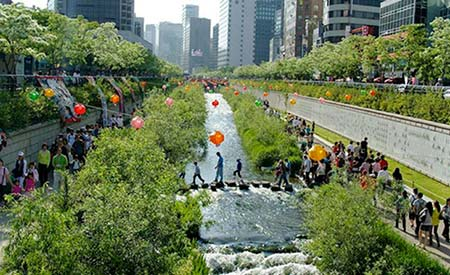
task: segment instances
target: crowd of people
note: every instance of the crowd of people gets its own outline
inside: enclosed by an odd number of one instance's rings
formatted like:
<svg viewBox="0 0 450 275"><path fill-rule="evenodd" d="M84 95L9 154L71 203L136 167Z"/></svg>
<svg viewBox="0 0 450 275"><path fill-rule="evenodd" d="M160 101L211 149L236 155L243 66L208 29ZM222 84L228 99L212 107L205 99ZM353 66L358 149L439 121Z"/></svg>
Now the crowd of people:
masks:
<svg viewBox="0 0 450 275"><path fill-rule="evenodd" d="M358 181L362 189L375 189L392 192L397 198L395 205L397 214L396 223L397 229L401 220L403 227L403 231L406 231L406 216L409 215L410 225L414 230L421 246L424 247L427 239L432 246L433 233L439 248L440 244L438 230L441 220L444 224L443 237L449 243L450 197L442 208L439 201L425 201L422 194L417 189L409 196L403 185L403 177L399 168L395 168L391 176L388 171L389 164L385 156L378 152L370 150L367 136L359 142L350 141L346 146L342 141L335 142L323 160L317 162L309 158L308 151L314 143L314 132L315 124L309 125L307 121L296 116L289 115L287 132L297 136L303 153L303 161L300 173L303 180L308 187L329 182L330 176L334 174L336 169L344 169L348 177Z"/></svg>

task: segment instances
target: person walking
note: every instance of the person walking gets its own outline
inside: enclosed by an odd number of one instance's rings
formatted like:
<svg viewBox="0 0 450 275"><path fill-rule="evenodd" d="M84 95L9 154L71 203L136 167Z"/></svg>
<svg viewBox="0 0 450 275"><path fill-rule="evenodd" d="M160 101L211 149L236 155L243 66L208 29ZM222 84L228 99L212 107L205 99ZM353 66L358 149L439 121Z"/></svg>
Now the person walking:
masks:
<svg viewBox="0 0 450 275"><path fill-rule="evenodd" d="M432 245L433 233L434 235L437 243L437 247L440 247L440 242L439 238L438 229L440 221L439 218L441 214L441 208L439 202L438 200L434 201L433 206L434 207L432 217L432 231L430 231L430 246L432 246Z"/></svg>
<svg viewBox="0 0 450 275"><path fill-rule="evenodd" d="M278 185L280 188L283 180L286 186L287 185L289 184L287 176L287 168L283 160L281 158L278 163L277 170L278 171L279 171L280 176L278 181Z"/></svg>
<svg viewBox="0 0 450 275"><path fill-rule="evenodd" d="M409 212L409 219L411 228L414 228L416 216L414 208L414 203L417 198L418 194L418 189L416 188L413 189L413 195L412 193L409 200L410 202L410 207L411 205Z"/></svg>
<svg viewBox="0 0 450 275"><path fill-rule="evenodd" d="M409 201L407 192L404 189L401 196L397 199L396 204L396 213L397 211L395 226L397 228L399 228L399 221L402 220L403 232L406 232L406 214L408 211L409 205Z"/></svg>
<svg viewBox="0 0 450 275"><path fill-rule="evenodd" d="M422 243L422 247L425 249L427 239L429 239L431 234L432 225L432 221L433 205L431 202L427 202L424 207L419 213L420 227L418 235L419 239L419 247ZM419 195L421 194L420 192Z"/></svg>
<svg viewBox="0 0 450 275"><path fill-rule="evenodd" d="M205 181L201 176L201 174L200 167L199 167L197 162L194 162L194 170L193 183L191 184L196 185L196 179L197 177L203 182L201 183L205 183Z"/></svg>
<svg viewBox="0 0 450 275"><path fill-rule="evenodd" d="M46 143L44 143L38 153L38 165L39 181L42 187L45 183L49 182L48 181L48 176L50 167L51 159L51 154Z"/></svg>
<svg viewBox="0 0 450 275"><path fill-rule="evenodd" d="M443 236L447 242L450 242L449 236L450 222L450 199L449 197L446 201L446 205L443 208L441 212L441 215L443 219L444 223L444 229L442 233Z"/></svg>
<svg viewBox="0 0 450 275"><path fill-rule="evenodd" d="M217 152L216 154L218 158L218 160L217 164L215 168L216 169L216 173L215 182L218 182L223 183L223 170L224 160L220 153L221 152Z"/></svg>
<svg viewBox="0 0 450 275"><path fill-rule="evenodd" d="M27 171L27 162L24 157L24 154L21 150L18 154L17 161L16 159L15 167L12 172L13 175L15 179L17 179L19 182L20 187L23 188L23 186Z"/></svg>
<svg viewBox="0 0 450 275"><path fill-rule="evenodd" d="M62 149L58 147L56 155L53 157L52 164L54 168L53 187L54 190L59 190L60 184L61 184L63 175L62 174L69 164L66 156L62 154Z"/></svg>
<svg viewBox="0 0 450 275"><path fill-rule="evenodd" d="M237 166L235 172L234 170L233 175L236 179L236 176L238 176L240 181L241 179L242 181L242 174L241 176L242 167L242 163L240 159L237 159L236 162L237 162Z"/></svg>
<svg viewBox="0 0 450 275"><path fill-rule="evenodd" d="M303 175L306 185L309 186L310 182L310 175L312 164L312 163L308 156L305 153L304 157L303 166Z"/></svg>
<svg viewBox="0 0 450 275"><path fill-rule="evenodd" d="M10 193L10 191L12 184L11 178L8 170L4 165L4 163L2 159L0 159L0 204L4 204L4 197L5 195ZM9 182L9 187L8 185Z"/></svg>
<svg viewBox="0 0 450 275"><path fill-rule="evenodd" d="M425 207L426 206L426 202L423 198L423 194L421 193L419 193L416 200L414 201L413 205L415 213L416 221L416 226L415 230L416 236L419 236L420 238L419 234L420 226L422 221L420 217L420 214ZM430 224L431 226L431 221Z"/></svg>

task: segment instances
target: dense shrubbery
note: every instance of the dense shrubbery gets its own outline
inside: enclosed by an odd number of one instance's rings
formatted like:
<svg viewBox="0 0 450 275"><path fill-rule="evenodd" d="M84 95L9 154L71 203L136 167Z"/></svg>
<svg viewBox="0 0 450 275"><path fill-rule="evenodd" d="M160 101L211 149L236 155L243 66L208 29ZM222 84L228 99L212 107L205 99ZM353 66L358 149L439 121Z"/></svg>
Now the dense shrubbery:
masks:
<svg viewBox="0 0 450 275"><path fill-rule="evenodd" d="M328 100L344 103L377 110L384 111L417 118L445 124L450 124L450 100L444 100L440 94L431 92L427 93L411 93L401 94L397 92L387 90L381 91L376 91L375 97L370 95L370 89L360 89L336 86L332 84L324 86L311 85L307 85L299 83L289 83L282 81L251 81L246 84L258 89L279 91L291 93L296 92L301 95L317 98L323 97ZM349 101L345 97L347 94L352 96ZM326 94L327 90L332 94L329 98Z"/></svg>
<svg viewBox="0 0 450 275"><path fill-rule="evenodd" d="M86 165L76 178L69 178L68 187L59 193L54 193L48 196L38 191L33 197L13 204L10 240L5 252L3 271L9 273L48 274L208 274L204 260L196 249L195 241L201 221L200 203L199 198L187 197L185 201L176 199L175 194L180 187L176 175L183 163L172 164L179 160L175 155L166 153L167 146L159 141L173 136L174 131L180 135L175 139L180 140L186 132L196 131L191 144L198 144L206 135L201 116L186 129L181 125L169 125L173 128L157 129L151 127L153 117L158 113L160 119L180 121L181 113L175 109L183 105L186 112L198 111L204 115L205 110L199 110L199 106L204 106L204 98L199 91L186 95L179 92L172 93L178 105L173 106L172 112L159 112L166 106L159 95L146 100L146 127L138 131L130 129L120 130L106 130L97 142L97 149L89 154ZM187 160L191 156L188 148L180 148ZM152 109L147 106L165 106Z"/></svg>
<svg viewBox="0 0 450 275"><path fill-rule="evenodd" d="M257 168L264 167L272 167L281 158L289 158L292 164L293 172L297 172L301 164L301 156L300 151L296 144L296 140L291 137L285 132L286 126L280 119L267 116L262 108L255 106L255 99L253 96L244 94L235 97L232 92L225 92L224 96L231 106L234 112L235 123L242 140L243 146L251 160L253 165Z"/></svg>
<svg viewBox="0 0 450 275"><path fill-rule="evenodd" d="M304 205L308 209L306 221L312 241L308 246L311 252L318 257L317 265L322 271L341 274L400 274L404 275L445 274L449 272L436 261L414 247L398 235L390 226L383 223L380 219L377 211L373 204L373 193L369 191L364 191L356 184L341 185L335 178L332 183L321 187L308 196Z"/></svg>

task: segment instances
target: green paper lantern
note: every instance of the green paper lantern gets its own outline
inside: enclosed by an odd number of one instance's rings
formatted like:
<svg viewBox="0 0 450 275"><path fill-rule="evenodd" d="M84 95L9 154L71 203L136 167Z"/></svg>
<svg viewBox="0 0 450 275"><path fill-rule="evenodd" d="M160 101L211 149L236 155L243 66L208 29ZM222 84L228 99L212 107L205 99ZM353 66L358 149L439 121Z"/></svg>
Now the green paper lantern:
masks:
<svg viewBox="0 0 450 275"><path fill-rule="evenodd" d="M256 100L255 103L255 104L257 107L261 107L262 106L262 102L260 100Z"/></svg>
<svg viewBox="0 0 450 275"><path fill-rule="evenodd" d="M35 90L31 91L28 95L29 99L32 101L37 101L35 100L39 99L40 95L40 93Z"/></svg>
<svg viewBox="0 0 450 275"><path fill-rule="evenodd" d="M362 90L360 91L361 95L367 95L367 91L366 90Z"/></svg>

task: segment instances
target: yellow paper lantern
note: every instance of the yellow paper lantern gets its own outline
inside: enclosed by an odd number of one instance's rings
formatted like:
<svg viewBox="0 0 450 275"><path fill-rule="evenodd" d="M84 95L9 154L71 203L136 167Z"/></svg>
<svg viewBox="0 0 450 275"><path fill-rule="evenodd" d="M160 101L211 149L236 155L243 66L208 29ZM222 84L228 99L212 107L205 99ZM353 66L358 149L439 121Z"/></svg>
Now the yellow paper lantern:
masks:
<svg viewBox="0 0 450 275"><path fill-rule="evenodd" d="M327 151L321 146L316 144L308 151L308 155L311 160L316 161L320 161L327 157Z"/></svg>
<svg viewBox="0 0 450 275"><path fill-rule="evenodd" d="M48 88L44 90L44 95L48 98L54 97L55 95L54 91L50 88Z"/></svg>
<svg viewBox="0 0 450 275"><path fill-rule="evenodd" d="M332 95L333 94L329 91L327 91L326 94L327 97L331 97Z"/></svg>
<svg viewBox="0 0 450 275"><path fill-rule="evenodd" d="M294 105L298 102L294 99L291 99L290 102L291 105Z"/></svg>

